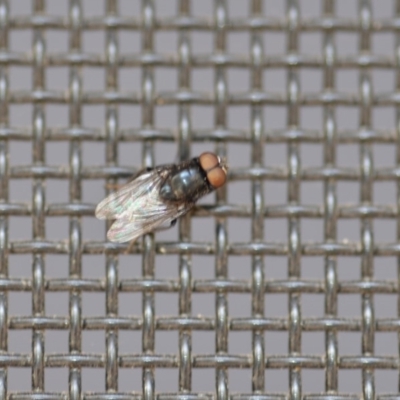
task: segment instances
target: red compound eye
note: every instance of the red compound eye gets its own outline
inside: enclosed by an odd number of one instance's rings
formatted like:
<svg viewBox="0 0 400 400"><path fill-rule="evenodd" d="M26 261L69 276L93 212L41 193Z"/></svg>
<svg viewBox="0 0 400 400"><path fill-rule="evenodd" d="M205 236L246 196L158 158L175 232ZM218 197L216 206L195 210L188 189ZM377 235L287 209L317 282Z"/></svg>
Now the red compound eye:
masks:
<svg viewBox="0 0 400 400"><path fill-rule="evenodd" d="M217 167L206 173L207 174L207 178L209 182L213 187L218 188L224 185L226 181L226 173L222 168L218 167Z"/></svg>
<svg viewBox="0 0 400 400"><path fill-rule="evenodd" d="M205 152L200 155L199 158L200 165L204 171L208 171L218 166L219 166L219 160L217 156L213 153L209 152Z"/></svg>

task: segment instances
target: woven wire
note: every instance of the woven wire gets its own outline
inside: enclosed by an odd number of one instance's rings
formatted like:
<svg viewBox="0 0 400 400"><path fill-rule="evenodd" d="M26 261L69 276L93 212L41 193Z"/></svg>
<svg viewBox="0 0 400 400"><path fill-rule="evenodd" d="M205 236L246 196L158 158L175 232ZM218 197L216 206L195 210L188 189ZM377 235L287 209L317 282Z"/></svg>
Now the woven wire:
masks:
<svg viewBox="0 0 400 400"><path fill-rule="evenodd" d="M399 213L400 114L399 109L400 71L400 0L390 2L394 10L390 18L374 18L371 0L359 0L357 18L336 16L336 0L321 0L321 15L317 18L302 18L301 11L307 0L286 0L284 16L274 19L265 10L271 1L249 0L249 14L233 18L228 15L234 1L214 0L212 16L192 16L191 0L177 0L173 17L157 17L158 1L142 0L140 15L121 15L118 0L105 0L105 15L92 17L84 15L85 0L69 0L67 14L51 16L44 0L32 0L32 14L11 15L8 0L0 0L0 271L0 398L27 399L176 399L314 399L399 398L399 375L388 396L375 391L376 370L400 372L398 344L386 355L374 354L374 339L379 332L400 332L399 308L389 319L374 312L374 295L387 294L400 299L398 278L380 280L374 276L374 264L379 257L393 257L397 269L400 236ZM180 160L191 156L194 143L203 142L229 160L228 144L251 146L251 165L230 169L228 186L236 181L250 181L252 205L242 206L227 196L227 188L218 191L213 204L200 205L178 223L179 241L156 240L157 236L147 235L130 249L141 258L142 276L127 280L119 279L119 262L128 246L83 239L82 218L93 217L95 204L82 201L82 186L86 180L96 179L112 185L144 166L155 166L154 145L169 142L174 144ZM46 164L46 144L55 141L69 142L69 166ZM33 163L13 167L8 159L9 149L14 141L31 142ZM17 66L30 67L33 73L33 90L11 90L8 74ZM26 216L32 219L32 239L10 240L8 224L14 216ZM119 316L119 295L123 292L142 294L142 315ZM49 179L69 181L69 198L58 204L45 202L46 183ZM27 278L12 277L7 269L10 257L20 254L32 255L32 275ZM82 276L84 255L106 254L104 275L97 280ZM251 222L251 240L239 243L228 240L228 221L235 217ZM85 165L81 149L84 143L105 142L106 158L102 166ZM373 94L371 70L392 70L396 84L388 94ZM396 200L386 206L374 203L373 184L377 181L389 181L397 184ZM32 293L32 315L14 315L9 309L9 292ZM158 68L170 68L178 73L179 88L170 92L159 92L155 84L155 73ZM46 70L50 67L68 67L69 85L62 91L46 89ZM83 34L89 30L105 31L106 44L102 55L81 50ZM160 280L155 275L156 255L164 259L169 255L179 256L178 276ZM196 91L191 86L191 74L198 68L212 68L214 77L214 92ZM105 70L105 91L84 90L82 71L87 66ZM266 203L263 186L272 180L287 183L287 202L277 205ZM131 93L119 85L119 71L123 68L140 68L142 75L142 89ZM45 294L54 292L68 293L68 315L47 315ZM250 72L250 88L244 94L229 91L227 71L237 68ZM119 129L119 106L140 106L141 118L139 129ZM269 294L282 293L289 298L287 314L277 317L266 316L265 297ZM119 50L118 34L121 30L141 33L141 53L122 54ZM397 222L397 236L390 242L374 242L374 221L381 218ZM105 294L106 313L101 317L102 308L93 316L83 314L82 297L87 291ZM27 178L33 201L27 204L8 200L10 181ZM338 275L338 260L342 256L359 259L361 275L358 279L341 281ZM157 314L154 297L160 293L175 293L178 297L178 314L171 316ZM211 129L196 129L191 120L192 106L209 105L215 113ZM142 161L124 167L119 164L118 144L131 141L142 150ZM357 318L338 316L338 297L347 293L362 297ZM179 44L174 54L155 52L154 39L157 32L176 31ZM155 108L173 104L179 112L175 131L155 124ZM385 143L396 153L395 165L389 168L374 168L373 145ZM324 165L302 169L301 144L319 143ZM63 241L46 236L45 222L55 216L69 219L69 235ZM336 164L336 150L339 145L359 147L359 166L350 169ZM100 130L83 124L83 107L93 104L105 105L104 125ZM141 331L141 353L120 353L118 340L122 331ZM309 293L324 297L324 313L321 317L302 317L302 298ZM156 333L164 331L180 332L176 354L156 352ZM193 315L191 302L195 293L215 294L215 307L208 316ZM341 32L357 34L359 51L345 57L337 56L336 37ZM250 108L250 123L244 131L228 126L228 109L240 105ZM309 180L323 184L323 197L320 204L302 204L300 186ZM252 296L247 317L229 317L229 295L236 293ZM214 354L197 354L191 349L196 331L210 331L215 338ZM375 33L390 33L396 37L391 57L373 53L371 41ZM62 104L69 107L69 124L61 127L47 126L48 104ZM304 106L319 106L323 112L321 129L304 129L299 116ZM192 241L191 219L211 216L216 227L207 233L209 241ZM68 350L58 353L46 351L46 334L53 329L69 333ZM69 277L52 279L46 275L52 254L68 255ZM82 336L88 330L105 332L104 354L82 350ZM359 92L338 91L335 76L342 69L357 70ZM275 68L286 72L286 91L277 94L265 88L264 73ZM14 30L33 30L33 40L30 52L11 51L10 36ZM29 128L10 122L10 109L15 104L33 105L33 120ZM323 44L314 57L300 52L300 35L305 32L323 34ZM301 240L302 219L323 220L324 228L319 239L307 244ZM267 106L281 106L288 112L285 127L270 130L263 114ZM323 77L323 89L317 94L300 85L300 72L306 68L321 72ZM249 33L248 53L239 55L228 52L227 37L232 31ZM338 240L337 229L342 218L360 221L359 241ZM279 242L266 241L264 231L272 219L287 220L287 240ZM31 370L30 391L23 391L23 385L8 389L8 370L25 367ZM359 186L359 202L348 205L338 203L337 187L343 180ZM373 109L387 105L397 110L389 129L377 129L372 122ZM69 34L69 51L65 53L46 52L46 41L57 29ZM357 394L340 390L339 372L350 369L358 371L362 378ZM200 55L192 52L191 37L199 31L213 34L213 52ZM193 279L192 262L193 256L209 256L204 263L212 262L215 279ZM31 352L12 352L8 342L15 329L31 332ZM323 333L325 351L313 355L302 350L302 337L308 332ZM273 255L285 258L288 272L286 279L270 279L264 266ZM266 350L266 331L288 336L287 354L276 355ZM50 392L45 377L46 370L58 367L68 369L68 384ZM177 392L165 393L157 389L157 371L177 370ZM338 107L354 107L360 116L356 129L340 129L337 113ZM83 369L102 369L103 389L96 393L85 391ZM229 258L235 256L243 257L243 263L251 262L247 279L232 279L228 273ZM142 370L142 385L127 392L120 389L121 370ZM264 41L277 32L285 35L286 53L281 55L264 54ZM362 345L354 345L351 355L342 355L338 343L340 332L359 332ZM285 144L288 155L273 167L266 164L264 148L275 143ZM323 279L302 278L302 264L314 256L322 260ZM238 331L248 332L250 353L238 354L228 345L230 335ZM272 369L283 369L288 376L286 389L273 394L266 374ZM306 392L302 389L303 371L319 369L322 391ZM232 391L231 369L244 369L250 372L249 390ZM203 380L194 389L192 376L197 369L211 369L215 375L212 392Z"/></svg>

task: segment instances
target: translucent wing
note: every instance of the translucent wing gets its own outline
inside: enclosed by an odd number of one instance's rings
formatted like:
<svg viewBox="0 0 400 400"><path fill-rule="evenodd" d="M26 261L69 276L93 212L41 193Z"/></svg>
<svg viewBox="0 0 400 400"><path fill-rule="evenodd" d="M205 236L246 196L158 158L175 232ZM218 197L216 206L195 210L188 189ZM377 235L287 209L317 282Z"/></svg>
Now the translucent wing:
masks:
<svg viewBox="0 0 400 400"><path fill-rule="evenodd" d="M134 212L137 209L143 208L146 195L149 195L160 183L162 178L155 169L151 171L140 174L133 180L129 182L117 191L112 193L97 205L95 214L98 219L116 219L125 218L127 214Z"/></svg>
<svg viewBox="0 0 400 400"><path fill-rule="evenodd" d="M158 211L157 209L147 210L148 213L146 217L138 217L137 215L130 219L117 219L112 225L107 234L108 239L113 242L118 242L120 243L135 240L139 237L154 230L161 225L167 224L171 224L172 221L187 212L190 207L178 206L163 206L165 207L161 212L161 206Z"/></svg>
<svg viewBox="0 0 400 400"><path fill-rule="evenodd" d="M184 214L191 206L191 204L167 204L160 200L159 195L159 189L163 179L163 174L155 170L149 172L145 172L132 181L128 183L119 190L111 194L98 205L96 209L96 217L100 219L116 219L107 233L108 240L119 243L135 240L140 236L157 228L158 226L170 223L175 219Z"/></svg>

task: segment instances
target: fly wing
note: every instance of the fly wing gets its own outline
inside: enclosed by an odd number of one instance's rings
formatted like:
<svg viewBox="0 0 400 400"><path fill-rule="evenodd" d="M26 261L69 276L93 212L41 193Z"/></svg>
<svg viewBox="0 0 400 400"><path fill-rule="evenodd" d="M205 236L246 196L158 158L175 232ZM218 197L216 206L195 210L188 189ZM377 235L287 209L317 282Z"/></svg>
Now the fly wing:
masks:
<svg viewBox="0 0 400 400"><path fill-rule="evenodd" d="M181 206L160 204L158 208L155 207L151 209L146 210L147 214L145 215L133 215L131 219L125 218L116 220L112 225L107 234L108 239L113 242L117 242L121 243L134 240L141 236L154 230L162 224L170 224L175 219L186 213L190 209L191 205L187 204Z"/></svg>
<svg viewBox="0 0 400 400"><path fill-rule="evenodd" d="M161 182L162 176L155 170L144 172L115 192L112 193L97 205L95 214L98 219L115 219L126 218L126 215L141 209L144 205L143 203L145 199Z"/></svg>
<svg viewBox="0 0 400 400"><path fill-rule="evenodd" d="M111 194L98 205L95 213L97 218L102 219L112 219L116 220L108 231L107 236L110 241L121 243L137 239L138 237L155 229L160 225L168 223L182 215L193 206L188 203L182 204L164 203L159 197L159 189L165 175L168 171L153 170L141 174L135 179L125 185L117 191Z"/></svg>

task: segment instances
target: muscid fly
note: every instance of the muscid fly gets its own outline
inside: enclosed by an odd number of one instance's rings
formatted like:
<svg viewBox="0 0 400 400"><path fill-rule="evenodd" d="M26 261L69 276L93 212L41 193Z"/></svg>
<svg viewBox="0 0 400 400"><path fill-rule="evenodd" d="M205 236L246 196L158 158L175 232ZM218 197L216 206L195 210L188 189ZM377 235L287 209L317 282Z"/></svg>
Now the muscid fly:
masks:
<svg viewBox="0 0 400 400"><path fill-rule="evenodd" d="M206 152L197 157L179 164L173 164L156 167L150 170L143 170L132 180L110 195L98 204L95 214L98 219L106 219L115 220L107 234L108 239L113 242L126 242L135 240L142 235L150 232L163 225L173 225L177 218L181 217L191 209L199 198L224 185L226 181L227 167L218 156L210 152Z"/></svg>

